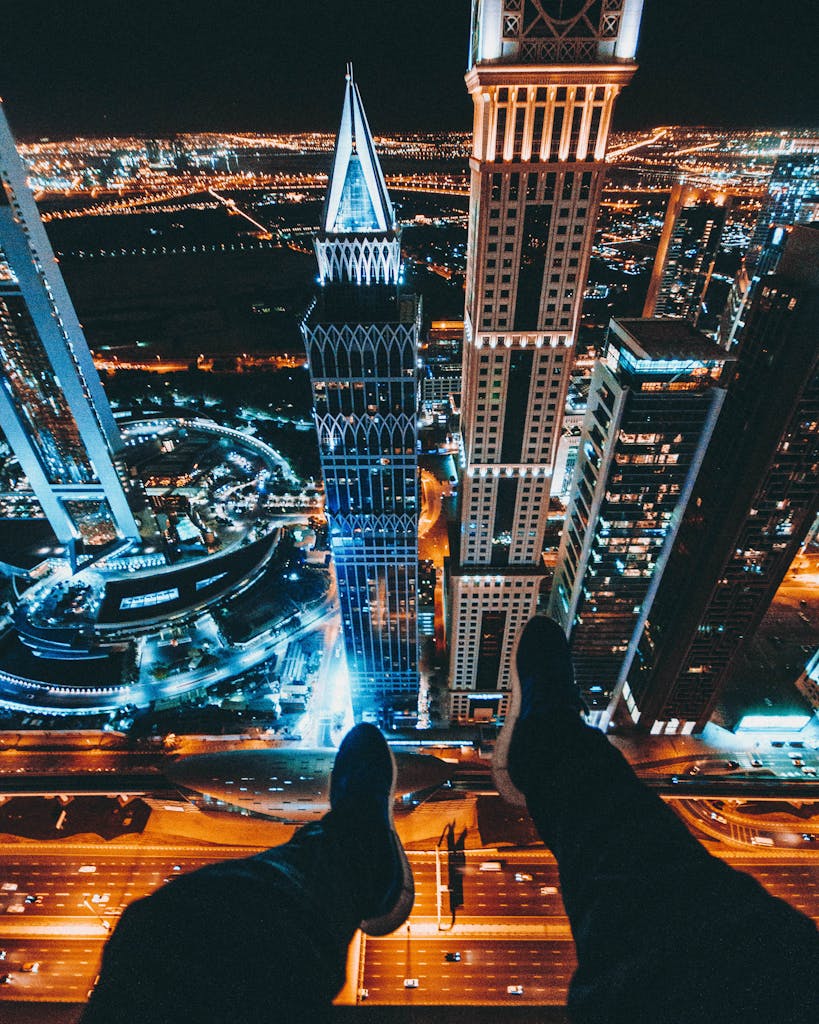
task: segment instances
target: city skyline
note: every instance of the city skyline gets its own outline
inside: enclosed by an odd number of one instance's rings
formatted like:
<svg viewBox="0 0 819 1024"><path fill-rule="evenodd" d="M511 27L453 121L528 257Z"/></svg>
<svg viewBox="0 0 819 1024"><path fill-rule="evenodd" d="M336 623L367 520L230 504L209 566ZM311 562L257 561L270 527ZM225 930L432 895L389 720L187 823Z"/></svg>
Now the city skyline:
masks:
<svg viewBox="0 0 819 1024"><path fill-rule="evenodd" d="M227 19L221 11L199 11L195 28L184 5L147 3L131 10L92 3L70 11L50 0L34 9L21 4L5 13L5 30L19 45L8 50L0 76L0 90L16 133L26 139L48 134L170 133L187 130L333 129L332 89L327 78L311 73L316 66L341 70L349 59L355 63L359 80L373 93L370 116L384 128L469 127L469 103L462 86L467 54L468 0L433 9L423 4L418 18L403 20L403 52L414 58L383 63L381 55L395 45L394 13L388 6L363 0L334 7L310 1L282 13L269 5L243 0ZM669 123L741 125L815 124L817 95L811 89L811 34L804 31L803 16L809 5L802 1L773 16L764 0L723 0L717 8L703 0L671 6L649 0L644 9L639 59L641 69L620 108L619 123L626 128ZM30 59L35 42L39 59ZM43 33L43 23L56 30Z"/></svg>
<svg viewBox="0 0 819 1024"><path fill-rule="evenodd" d="M707 1004L770 1020L790 1000L789 1021L816 995L808 980L765 983L765 961L798 962L786 938L771 950L760 942L749 877L733 896L732 867L754 878L772 894L819 923L819 128L722 130L672 125L690 115L812 117L809 38L795 7L769 15L770 3L704 0L450 0L449 4L17 5L2 26L12 41L0 82L17 139L66 133L68 141L15 143L0 104L0 1014L68 1024L111 992L110 1015L167 1007L152 980L180 971L173 998L200 1018L246 1012L258 987L260 1016L295 1016L269 965L321 963L345 1016L390 1014L440 1023L583 1014L600 981L600 1013L636 1018ZM411 918L379 927L384 854L404 845L415 882ZM345 965L318 930L266 952L294 921L354 934ZM269 871L314 894L304 906L282 886L269 917L257 914ZM187 935L233 956L185 964ZM503 767L527 795L530 815L504 801ZM145 932L144 908L194 900ZM653 984L626 977L643 945ZM309 979L294 994L305 1009L320 986ZM363 741L353 723L375 723L384 738ZM664 875L689 884L656 898Z"/></svg>

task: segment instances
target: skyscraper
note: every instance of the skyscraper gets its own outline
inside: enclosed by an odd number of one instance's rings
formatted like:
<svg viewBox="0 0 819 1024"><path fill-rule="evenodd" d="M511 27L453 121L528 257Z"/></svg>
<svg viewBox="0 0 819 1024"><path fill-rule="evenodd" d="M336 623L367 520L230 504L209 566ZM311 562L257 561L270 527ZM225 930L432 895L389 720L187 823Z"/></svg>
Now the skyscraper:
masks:
<svg viewBox="0 0 819 1024"><path fill-rule="evenodd" d="M140 539L139 527L129 503L126 478L119 460L123 445L84 336L26 180L26 173L4 114L0 106L0 414L3 431L59 541L73 552L94 549L120 538Z"/></svg>
<svg viewBox="0 0 819 1024"><path fill-rule="evenodd" d="M623 319L611 321L603 358L595 365L548 613L570 634L576 676L590 710L599 721L628 669L725 396L726 352L682 320Z"/></svg>
<svg viewBox="0 0 819 1024"><path fill-rule="evenodd" d="M302 326L310 370L332 552L338 584L345 648L356 717L384 719L392 710L410 710L417 705L418 678L417 655L417 394L416 371L421 303L402 284L400 237L352 69L348 68L344 103L321 225L315 244L321 289Z"/></svg>
<svg viewBox="0 0 819 1024"><path fill-rule="evenodd" d="M771 268L757 269L760 258L769 241L771 230L777 228L787 228L796 223L809 223L819 219L819 140L800 140L806 151L790 153L779 157L774 166L747 256L748 268L756 273L765 272Z"/></svg>
<svg viewBox="0 0 819 1024"><path fill-rule="evenodd" d="M684 317L697 327L703 310L730 202L725 196L677 182L672 189L643 312L643 317Z"/></svg>
<svg viewBox="0 0 819 1024"><path fill-rule="evenodd" d="M758 626L819 509L819 226L794 226L776 273L758 280L737 356L736 371L641 640L624 692L634 719L643 727L657 731L690 731L705 726L740 651Z"/></svg>
<svg viewBox="0 0 819 1024"><path fill-rule="evenodd" d="M794 224L807 224L819 220L819 139L802 139L797 142L805 150L780 157L773 168L767 191L743 265L736 275L720 322L719 335L722 344L730 348L741 340L748 306L751 300L756 282L767 274L775 272L787 240L787 233Z"/></svg>
<svg viewBox="0 0 819 1024"><path fill-rule="evenodd" d="M450 717L457 722L506 714L511 654L518 632L535 609L547 576L542 559L550 488L606 164L605 151L616 97L632 76L643 0L478 0L473 4L471 52L466 81L474 103L462 398L463 475L458 543L452 557L451 595Z"/></svg>

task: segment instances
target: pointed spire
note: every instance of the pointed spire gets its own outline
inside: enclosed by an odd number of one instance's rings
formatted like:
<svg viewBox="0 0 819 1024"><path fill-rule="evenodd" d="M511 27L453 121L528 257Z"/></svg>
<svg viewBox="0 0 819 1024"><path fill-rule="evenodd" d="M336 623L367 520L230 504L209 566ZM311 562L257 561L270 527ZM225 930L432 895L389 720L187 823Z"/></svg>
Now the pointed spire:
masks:
<svg viewBox="0 0 819 1024"><path fill-rule="evenodd" d="M347 63L345 95L322 222L323 232L331 234L355 234L368 235L393 231L395 227L394 215L358 88L354 81L352 63Z"/></svg>

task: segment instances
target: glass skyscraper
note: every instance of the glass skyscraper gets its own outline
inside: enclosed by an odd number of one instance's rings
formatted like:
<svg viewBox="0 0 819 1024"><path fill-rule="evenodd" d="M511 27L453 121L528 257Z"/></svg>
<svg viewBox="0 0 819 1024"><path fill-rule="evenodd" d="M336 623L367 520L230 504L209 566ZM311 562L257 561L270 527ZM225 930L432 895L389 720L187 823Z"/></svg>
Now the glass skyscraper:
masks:
<svg viewBox="0 0 819 1024"><path fill-rule="evenodd" d="M570 635L577 680L595 722L602 722L627 673L725 397L726 365L734 362L723 349L682 320L623 319L611 321L604 356L595 366L548 612Z"/></svg>
<svg viewBox="0 0 819 1024"><path fill-rule="evenodd" d="M3 111L0 107L0 419L2 429L58 539L72 554L97 549L118 539L140 540L140 529L129 503L127 476L118 461L123 445L82 331L28 185L24 169Z"/></svg>
<svg viewBox="0 0 819 1024"><path fill-rule="evenodd" d="M763 202L746 259L748 265L758 276L774 268L757 266L765 249L769 245L772 229L789 227L798 223L809 223L819 219L819 140L814 140L809 152L796 152L781 156L777 160L768 183L767 194Z"/></svg>
<svg viewBox="0 0 819 1024"><path fill-rule="evenodd" d="M790 231L777 272L757 281L737 356L736 371L705 458L628 679L633 716L642 728L665 732L699 730L708 722L724 685L747 641L752 637L819 511L819 235L819 226L797 225Z"/></svg>
<svg viewBox="0 0 819 1024"><path fill-rule="evenodd" d="M330 531L330 542L338 585L346 657L356 718L386 722L395 711L412 714L417 707L418 685L417 641L418 517L417 444L417 360L420 323L420 300L403 287L399 233L358 91L349 68L342 115L321 225L315 243L321 288L302 325L310 372Z"/></svg>
<svg viewBox="0 0 819 1024"><path fill-rule="evenodd" d="M730 199L724 195L677 182L672 189L643 312L643 317L684 317L694 325L706 329L708 325L700 322L727 215L730 209Z"/></svg>

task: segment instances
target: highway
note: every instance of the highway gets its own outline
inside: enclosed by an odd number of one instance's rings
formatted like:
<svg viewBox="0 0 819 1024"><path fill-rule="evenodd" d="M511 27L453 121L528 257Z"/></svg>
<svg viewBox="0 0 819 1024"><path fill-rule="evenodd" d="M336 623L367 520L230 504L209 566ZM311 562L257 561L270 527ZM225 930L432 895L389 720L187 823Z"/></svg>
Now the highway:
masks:
<svg viewBox="0 0 819 1024"><path fill-rule="evenodd" d="M11 983L0 988L0 999L84 1001L98 971L103 944L123 909L131 902L154 891L172 877L229 857L249 854L245 848L186 848L161 852L130 847L106 848L101 844L78 844L45 853L42 845L25 844L16 855L9 847L0 857L0 886L18 886L14 894L0 890L0 906L4 906L10 895L32 895L41 902L25 905L23 913L0 913L0 950L6 953L0 964L0 974L10 973ZM24 973L21 968L26 962L39 962L37 973Z"/></svg>
<svg viewBox="0 0 819 1024"><path fill-rule="evenodd" d="M541 848L522 851L466 851L462 906L451 921L447 891L441 894L442 915L439 919L435 852L409 852L418 893L408 932L403 928L389 938L363 939L358 999L370 1003L562 1003L575 963L571 934L560 896L557 869L551 854ZM43 844L22 843L16 848L7 846L0 856L0 885L18 888L1 890L0 905L23 902L24 894L37 898L20 913L0 913L0 949L6 953L0 972L10 974L11 983L0 987L0 999L82 1001L95 980L104 941L125 906L180 874L222 859L251 855L256 849L168 844L168 848L73 842L46 849ZM721 853L728 862L754 875L772 892L819 921L819 857L809 860L767 851ZM39 961L38 973L22 973L23 963ZM442 883L448 883L446 852L440 862ZM507 994L507 985L523 985L523 994ZM404 978L417 978L418 988L404 988ZM459 952L460 962L447 962L446 952ZM500 864L500 870L480 870L485 863Z"/></svg>
<svg viewBox="0 0 819 1024"><path fill-rule="evenodd" d="M561 1004L565 1002L569 982L576 965L572 942L538 942L527 940L470 939L465 942L447 937L427 937L408 941L406 935L399 934L394 937L376 940L366 939L364 946L365 968L359 1000L365 1002L423 1004L475 1004L523 1002L541 1004ZM462 958L457 962L447 962L446 952L459 952ZM510 985L523 987L521 995L510 995L507 990ZM417 979L417 988L405 988L404 979Z"/></svg>

